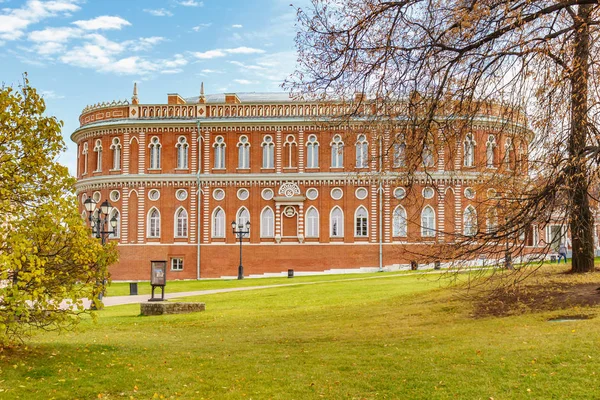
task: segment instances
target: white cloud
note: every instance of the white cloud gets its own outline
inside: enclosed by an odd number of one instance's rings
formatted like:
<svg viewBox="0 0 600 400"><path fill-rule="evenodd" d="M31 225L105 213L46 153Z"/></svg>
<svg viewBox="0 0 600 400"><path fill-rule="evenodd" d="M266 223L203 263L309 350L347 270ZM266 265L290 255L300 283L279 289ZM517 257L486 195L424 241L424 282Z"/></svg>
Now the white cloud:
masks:
<svg viewBox="0 0 600 400"><path fill-rule="evenodd" d="M189 7L203 7L204 5L205 4L201 1L191 0L183 0L178 2L179 5Z"/></svg>
<svg viewBox="0 0 600 400"><path fill-rule="evenodd" d="M218 50L211 50L204 52L194 52L192 53L196 58L201 59L210 59L214 58L223 57L227 55L224 51L220 50L216 49Z"/></svg>
<svg viewBox="0 0 600 400"><path fill-rule="evenodd" d="M162 37L158 37L150 37L146 38L142 37L135 40L129 40L122 43L133 51L145 51L149 50L156 45L166 40L166 39Z"/></svg>
<svg viewBox="0 0 600 400"><path fill-rule="evenodd" d="M238 28L236 29L243 28L243 25L239 24L235 24L230 27L234 28Z"/></svg>
<svg viewBox="0 0 600 400"><path fill-rule="evenodd" d="M238 48L221 49L217 49L211 50L204 52L192 52L192 55L199 59L210 59L215 58L224 57L228 54L261 54L266 52L261 49L246 47L236 47Z"/></svg>
<svg viewBox="0 0 600 400"><path fill-rule="evenodd" d="M28 36L28 40L35 42L49 42L62 43L66 42L72 38L81 35L81 30L77 28L67 27L53 27L40 30L36 31L32 31Z"/></svg>
<svg viewBox="0 0 600 400"><path fill-rule="evenodd" d="M238 47L236 48L228 49L224 50L228 53L233 54L260 54L265 53L265 51L261 49L246 47Z"/></svg>
<svg viewBox="0 0 600 400"><path fill-rule="evenodd" d="M161 9L143 9L143 11L152 15L155 16L161 17L166 16L170 17L173 16L173 13L163 8L159 8Z"/></svg>
<svg viewBox="0 0 600 400"><path fill-rule="evenodd" d="M235 82L242 85L257 84L261 82L257 81L253 81L245 79L234 79L234 83Z"/></svg>
<svg viewBox="0 0 600 400"><path fill-rule="evenodd" d="M196 32L200 31L202 29L210 27L213 24L211 23L202 23L198 25L193 27L192 30L194 30Z"/></svg>
<svg viewBox="0 0 600 400"><path fill-rule="evenodd" d="M65 16L80 9L77 4L79 0L56 0L45 2L38 0L28 0L21 8L3 8L0 14L0 41L16 40L23 36L28 26L32 24L37 23L47 18L55 17L60 15Z"/></svg>
<svg viewBox="0 0 600 400"><path fill-rule="evenodd" d="M222 74L223 72L224 71L209 69L202 69L201 72L207 74Z"/></svg>
<svg viewBox="0 0 600 400"><path fill-rule="evenodd" d="M124 19L117 16L101 16L90 20L81 20L73 22L73 24L84 30L106 30L113 29L120 30L124 26L129 26L132 24Z"/></svg>

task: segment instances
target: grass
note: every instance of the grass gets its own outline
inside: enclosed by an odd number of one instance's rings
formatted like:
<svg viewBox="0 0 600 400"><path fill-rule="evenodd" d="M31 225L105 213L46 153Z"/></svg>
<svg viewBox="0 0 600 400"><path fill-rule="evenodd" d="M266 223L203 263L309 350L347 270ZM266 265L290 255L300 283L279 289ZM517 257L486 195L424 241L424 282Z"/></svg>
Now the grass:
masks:
<svg viewBox="0 0 600 400"><path fill-rule="evenodd" d="M0 398L14 399L131 399L167 398L190 399L408 399L421 398L508 399L597 398L597 388L600 383L600 356L597 351L600 340L600 319L559 323L546 322L549 318L567 313L594 313L594 308L531 313L501 318L473 318L470 301L455 296L451 289L441 288L437 277L394 276L387 279L364 279L270 288L265 290L227 293L185 299L206 302L207 310L202 313L140 318L138 305L111 307L99 312L97 325L86 319L75 332L59 335L49 333L38 334L25 347L0 352ZM599 280L594 274L588 279Z"/></svg>
<svg viewBox="0 0 600 400"><path fill-rule="evenodd" d="M232 279L185 280L177 281L169 281L165 289L166 293L171 293L217 289L224 289L240 287L261 286L313 282L321 282L358 279L377 277L382 277L381 273L376 272L374 273L369 273L334 275L324 275L296 276L291 279L284 277L262 278L247 278L242 280ZM125 282L113 282L107 289L107 296L122 296L129 295L129 283ZM149 281L138 283L138 294L151 294L151 288ZM386 276L407 274L411 271L398 271L384 274ZM420 272L428 272L426 269Z"/></svg>

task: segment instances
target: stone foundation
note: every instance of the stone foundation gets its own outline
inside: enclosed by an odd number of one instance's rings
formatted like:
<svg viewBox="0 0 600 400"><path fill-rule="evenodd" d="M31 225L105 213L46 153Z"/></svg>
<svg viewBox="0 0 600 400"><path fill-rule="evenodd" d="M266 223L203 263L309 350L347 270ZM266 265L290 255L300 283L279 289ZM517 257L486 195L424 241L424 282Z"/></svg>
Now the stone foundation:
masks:
<svg viewBox="0 0 600 400"><path fill-rule="evenodd" d="M153 315L176 314L181 314L194 312L205 311L205 303L191 302L148 302L146 303L140 303L141 316L142 315L148 316Z"/></svg>

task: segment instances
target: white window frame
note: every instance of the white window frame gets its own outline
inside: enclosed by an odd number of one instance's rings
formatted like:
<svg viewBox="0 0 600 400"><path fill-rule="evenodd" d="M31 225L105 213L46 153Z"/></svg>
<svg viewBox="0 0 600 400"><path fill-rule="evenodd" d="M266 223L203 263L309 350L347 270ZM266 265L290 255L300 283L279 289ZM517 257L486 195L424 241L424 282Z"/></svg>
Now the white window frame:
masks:
<svg viewBox="0 0 600 400"><path fill-rule="evenodd" d="M393 227L392 231L393 237L407 237L408 226L407 225L407 214L405 209L402 205L398 205L393 212Z"/></svg>
<svg viewBox="0 0 600 400"><path fill-rule="evenodd" d="M225 169L226 155L226 144L222 136L217 136L213 145L214 149L214 169Z"/></svg>
<svg viewBox="0 0 600 400"><path fill-rule="evenodd" d="M109 225L110 227L111 233L109 234L109 238L119 238L120 236L121 221L120 220L120 213L118 209L114 208L113 208L110 213L108 218L109 224L113 217L116 217L117 222L115 227L113 229L111 225Z"/></svg>
<svg viewBox="0 0 600 400"><path fill-rule="evenodd" d="M147 218L147 238L161 238L161 217L160 212L157 207L153 207L148 211ZM155 210L157 217L153 217L153 213Z"/></svg>
<svg viewBox="0 0 600 400"><path fill-rule="evenodd" d="M308 140L306 144L307 150L307 157L306 168L319 168L319 143L317 139L316 135L312 134L313 135L309 135Z"/></svg>
<svg viewBox="0 0 600 400"><path fill-rule="evenodd" d="M211 238L225 238L225 221L226 217L225 212L221 207L217 207L213 212L211 218L212 227L211 232ZM219 215L222 215L222 218L218 218Z"/></svg>
<svg viewBox="0 0 600 400"><path fill-rule="evenodd" d="M188 236L189 219L187 210L183 207L179 207L176 211L174 217L174 238L187 238ZM180 215L184 212L184 216Z"/></svg>
<svg viewBox="0 0 600 400"><path fill-rule="evenodd" d="M261 144L262 150L262 168L267 169L274 169L274 143L271 135L265 135Z"/></svg>
<svg viewBox="0 0 600 400"><path fill-rule="evenodd" d="M369 233L369 222L368 217L369 217L367 209L363 206L359 206L356 210L354 216L354 236L358 238L363 238L368 237ZM364 216L358 214L362 211L360 210L364 211Z"/></svg>
<svg viewBox="0 0 600 400"><path fill-rule="evenodd" d="M305 219L305 233L307 238L318 238L320 230L319 225L319 213L316 208L311 206L307 209Z"/></svg>
<svg viewBox="0 0 600 400"><path fill-rule="evenodd" d="M116 137L112 139L112 143L110 147L112 151L113 159L113 164L112 169L115 170L120 170L121 168L121 149L122 147L120 143L120 138Z"/></svg>
<svg viewBox="0 0 600 400"><path fill-rule="evenodd" d="M331 168L344 168L344 143L340 135L334 135L330 144L331 148Z"/></svg>
<svg viewBox="0 0 600 400"><path fill-rule="evenodd" d="M177 169L188 169L189 164L188 160L189 150L189 145L185 136L179 136L176 146L177 162Z"/></svg>
<svg viewBox="0 0 600 400"><path fill-rule="evenodd" d="M184 265L184 258L182 257L171 257L170 261L170 265L171 271L183 271ZM178 264L177 265L175 268L174 264Z"/></svg>
<svg viewBox="0 0 600 400"><path fill-rule="evenodd" d="M486 144L486 167L489 168L494 168L495 166L495 161L496 155L495 157L496 140L494 135L489 135Z"/></svg>
<svg viewBox="0 0 600 400"><path fill-rule="evenodd" d="M473 137L474 136L470 133L466 135L463 147L464 149L464 167L473 167L475 164L475 150L476 142Z"/></svg>
<svg viewBox="0 0 600 400"><path fill-rule="evenodd" d="M330 237L335 238L344 238L344 214L342 209L338 206L332 208L330 212ZM339 212L339 214L335 215L336 212ZM336 228L337 232L333 230Z"/></svg>
<svg viewBox="0 0 600 400"><path fill-rule="evenodd" d="M427 205L423 209L421 213L421 237L429 237L431 238L436 236L436 218L435 211L432 206ZM431 215L425 215L426 210L431 210Z"/></svg>
<svg viewBox="0 0 600 400"><path fill-rule="evenodd" d="M356 168L368 168L368 162L369 158L368 151L368 142L365 134L360 134L356 143Z"/></svg>
<svg viewBox="0 0 600 400"><path fill-rule="evenodd" d="M238 169L250 169L250 143L248 137L245 135L241 135L237 144L238 150Z"/></svg>
<svg viewBox="0 0 600 400"><path fill-rule="evenodd" d="M476 235L478 230L478 226L477 211L472 205L468 205L463 212L463 234L466 236L472 237Z"/></svg>
<svg viewBox="0 0 600 400"><path fill-rule="evenodd" d="M96 170L93 172L101 172L102 170L102 143L100 138L95 141L95 145L93 150L96 154Z"/></svg>
<svg viewBox="0 0 600 400"><path fill-rule="evenodd" d="M267 206L261 212L261 217L260 238L274 238L274 224L275 216L274 212L272 208ZM266 212L270 212L270 216L266 216Z"/></svg>
<svg viewBox="0 0 600 400"><path fill-rule="evenodd" d="M160 143L160 139L156 136L151 138L149 146L150 152L150 165L149 169L153 170L157 170L161 168L161 149L162 145Z"/></svg>

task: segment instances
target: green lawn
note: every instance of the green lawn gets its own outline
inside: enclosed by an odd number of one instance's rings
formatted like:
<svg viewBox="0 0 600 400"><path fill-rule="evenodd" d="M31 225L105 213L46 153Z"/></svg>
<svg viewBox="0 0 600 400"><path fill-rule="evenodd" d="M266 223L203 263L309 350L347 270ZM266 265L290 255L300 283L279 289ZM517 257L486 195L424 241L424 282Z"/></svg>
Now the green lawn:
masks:
<svg viewBox="0 0 600 400"><path fill-rule="evenodd" d="M286 277L260 278L246 278L242 280L232 279L214 279L192 280L168 281L165 290L166 293L170 293L219 289L242 287L274 285L287 284L299 282L317 282L358 279L396 275L410 274L413 271L400 271L382 274L382 272L352 274L297 276L291 279ZM129 282L112 282L107 289L107 296L122 296L130 294ZM151 294L151 288L149 281L138 282L138 294ZM426 273L432 271L426 270L422 270L417 273Z"/></svg>
<svg viewBox="0 0 600 400"><path fill-rule="evenodd" d="M550 323L547 318L568 313L595 313L594 309L578 309L528 314L509 317L475 319L471 317L471 304L450 289L441 288L436 276L397 276L386 279L362 279L219 294L190 299L206 302L207 311L195 314L140 318L138 305L111 307L99 312L98 324L85 320L76 332L59 335L45 333L37 335L23 348L0 352L0 398L43 399L145 399L154 398L209 399L447 399L530 399L597 399L600 380L600 318L574 322ZM244 281L260 284L262 280Z"/></svg>

